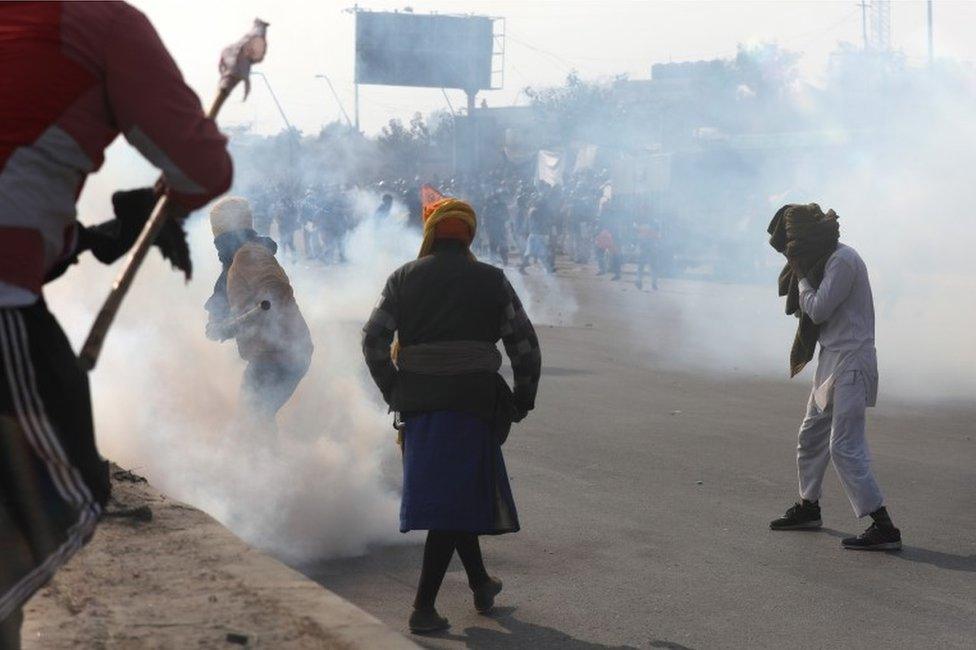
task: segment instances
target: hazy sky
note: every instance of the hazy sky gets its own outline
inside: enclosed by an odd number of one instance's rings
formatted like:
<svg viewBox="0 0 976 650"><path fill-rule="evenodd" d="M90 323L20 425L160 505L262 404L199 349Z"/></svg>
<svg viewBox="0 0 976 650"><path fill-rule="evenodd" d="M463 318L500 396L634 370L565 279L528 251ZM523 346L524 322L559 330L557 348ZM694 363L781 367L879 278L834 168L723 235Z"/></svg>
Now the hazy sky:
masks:
<svg viewBox="0 0 976 650"><path fill-rule="evenodd" d="M632 78L648 78L653 62L695 60L733 55L738 43L774 42L803 54L801 72L815 82L823 73L828 54L841 41L861 43L861 10L854 0L833 1L717 2L462 0L384 2L360 0L359 7L374 10L393 10L411 6L416 13L471 13L505 18L507 35L504 89L479 94L492 106L526 102L520 90L528 85L559 85L572 68L591 80L625 72ZM291 123L310 134L342 115L325 83L314 75L324 73L331 78L350 116L353 112L354 16L344 10L354 3L327 0L138 0L133 2L151 18L191 84L207 104L216 86L216 62L221 48L243 35L256 15L269 22L269 57L256 69L266 73ZM389 119L447 107L442 93L436 89L360 86L360 122L366 133L374 133ZM976 60L976 2L937 0L934 5L936 55ZM222 125L249 124L261 132L276 133L284 123L261 79L255 78L251 97L244 105L237 94L220 115ZM926 56L925 1L892 2L892 43L912 60L921 61ZM465 105L462 91L447 91L456 109Z"/></svg>

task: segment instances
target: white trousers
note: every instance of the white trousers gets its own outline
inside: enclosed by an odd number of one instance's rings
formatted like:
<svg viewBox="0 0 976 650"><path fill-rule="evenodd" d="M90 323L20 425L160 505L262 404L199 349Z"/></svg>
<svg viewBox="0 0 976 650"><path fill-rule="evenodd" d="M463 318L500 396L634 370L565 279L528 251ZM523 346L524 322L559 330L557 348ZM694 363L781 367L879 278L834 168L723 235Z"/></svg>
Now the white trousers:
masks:
<svg viewBox="0 0 976 650"><path fill-rule="evenodd" d="M799 491L801 498L811 501L818 501L822 493L822 484L828 461L832 461L857 517L862 517L880 508L885 500L872 472L865 432L865 418L867 390L863 373L858 370L847 370L835 380L832 398L824 411L817 406L812 391L809 399L805 418L799 430L797 456Z"/></svg>

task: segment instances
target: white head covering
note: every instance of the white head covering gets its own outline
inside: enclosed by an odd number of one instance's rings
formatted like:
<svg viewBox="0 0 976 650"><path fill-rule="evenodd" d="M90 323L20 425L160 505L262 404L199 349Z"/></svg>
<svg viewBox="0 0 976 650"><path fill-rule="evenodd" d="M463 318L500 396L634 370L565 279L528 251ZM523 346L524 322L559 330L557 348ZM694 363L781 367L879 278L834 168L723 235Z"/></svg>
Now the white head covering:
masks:
<svg viewBox="0 0 976 650"><path fill-rule="evenodd" d="M253 219L248 200L242 197L228 196L220 199L210 208L210 219L213 233L215 237L224 233L238 230L249 229L253 228Z"/></svg>

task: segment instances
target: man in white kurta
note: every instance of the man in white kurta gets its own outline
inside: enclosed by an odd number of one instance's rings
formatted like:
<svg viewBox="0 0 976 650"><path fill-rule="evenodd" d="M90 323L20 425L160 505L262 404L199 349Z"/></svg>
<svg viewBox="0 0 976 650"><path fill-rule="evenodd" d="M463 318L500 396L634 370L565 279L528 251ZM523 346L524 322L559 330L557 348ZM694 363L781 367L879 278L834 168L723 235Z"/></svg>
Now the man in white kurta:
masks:
<svg viewBox="0 0 976 650"><path fill-rule="evenodd" d="M872 294L866 266L856 251L840 243L827 262L822 282L816 290L805 278L799 281L800 308L819 328L820 355L805 418L799 429L797 459L800 501L770 525L775 530L814 528L821 526L819 502L828 461L832 460L857 517L870 515L875 523L862 535L842 540L845 548L864 550L893 550L901 547L900 531L894 527L884 505L884 498L872 471L865 433L865 409L876 404L878 384L877 360L874 336L874 311Z"/></svg>

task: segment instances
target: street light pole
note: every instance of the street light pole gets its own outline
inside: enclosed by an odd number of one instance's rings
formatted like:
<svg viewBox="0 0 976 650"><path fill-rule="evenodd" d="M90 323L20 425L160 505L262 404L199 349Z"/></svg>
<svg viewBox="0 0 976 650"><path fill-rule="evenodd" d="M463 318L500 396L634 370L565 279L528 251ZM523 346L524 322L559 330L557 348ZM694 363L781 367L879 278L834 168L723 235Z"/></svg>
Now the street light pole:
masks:
<svg viewBox="0 0 976 650"><path fill-rule="evenodd" d="M352 127L353 126L348 114L345 109L331 81L327 75L323 74L316 74L315 78L323 79L327 84L339 107L346 121L348 126Z"/></svg>
<svg viewBox="0 0 976 650"><path fill-rule="evenodd" d="M263 79L276 106L288 130L291 131L293 128L284 111L265 74L257 71L251 71L250 75L257 75Z"/></svg>
<svg viewBox="0 0 976 650"><path fill-rule="evenodd" d="M927 0L927 26L928 48L928 60L930 66L933 63L934 59L933 23L933 4L932 0Z"/></svg>

